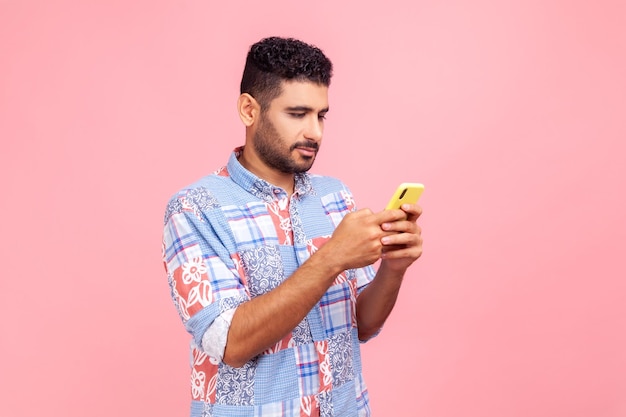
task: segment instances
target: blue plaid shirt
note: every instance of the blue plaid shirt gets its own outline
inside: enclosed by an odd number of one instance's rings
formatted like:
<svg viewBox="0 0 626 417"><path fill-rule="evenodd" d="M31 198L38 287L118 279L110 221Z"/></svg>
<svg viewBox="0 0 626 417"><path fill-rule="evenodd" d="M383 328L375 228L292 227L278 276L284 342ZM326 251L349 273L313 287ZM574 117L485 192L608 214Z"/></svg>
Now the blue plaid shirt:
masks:
<svg viewBox="0 0 626 417"><path fill-rule="evenodd" d="M166 209L163 245L163 258L174 303L191 337L191 416L268 416L277 417L324 416L366 416L370 415L367 390L362 377L360 350L356 322L356 299L359 292L373 279L375 270L371 267L344 271L300 324L274 346L239 368L235 368L207 355L202 346L203 334L218 316L259 295L272 290L293 273L313 253L328 240L343 217L356 208L351 193L341 182L333 178L307 174L296 174L294 192L290 199L285 191L253 175L240 164L237 158L243 148L237 148L232 154L226 166L177 193L170 201Z"/></svg>

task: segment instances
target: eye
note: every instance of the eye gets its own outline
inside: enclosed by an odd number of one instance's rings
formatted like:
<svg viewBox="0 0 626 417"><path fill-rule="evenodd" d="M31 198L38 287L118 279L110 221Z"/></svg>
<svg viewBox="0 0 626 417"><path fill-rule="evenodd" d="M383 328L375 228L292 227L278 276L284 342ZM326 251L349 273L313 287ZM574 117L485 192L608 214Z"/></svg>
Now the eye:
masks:
<svg viewBox="0 0 626 417"><path fill-rule="evenodd" d="M322 114L319 114L318 117L319 120L326 120L326 113Z"/></svg>
<svg viewBox="0 0 626 417"><path fill-rule="evenodd" d="M296 118L302 118L307 114L305 113L289 113L290 116Z"/></svg>

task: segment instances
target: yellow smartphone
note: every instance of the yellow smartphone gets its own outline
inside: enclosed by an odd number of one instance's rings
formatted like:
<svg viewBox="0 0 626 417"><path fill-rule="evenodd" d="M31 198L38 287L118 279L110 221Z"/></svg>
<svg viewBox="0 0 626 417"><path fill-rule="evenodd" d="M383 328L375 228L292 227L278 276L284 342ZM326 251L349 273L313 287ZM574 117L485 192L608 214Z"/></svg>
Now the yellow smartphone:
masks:
<svg viewBox="0 0 626 417"><path fill-rule="evenodd" d="M424 185L420 183L401 183L397 188L391 199L386 207L386 210L393 209L398 209L403 204L407 203L411 204L415 204L418 200L424 190Z"/></svg>

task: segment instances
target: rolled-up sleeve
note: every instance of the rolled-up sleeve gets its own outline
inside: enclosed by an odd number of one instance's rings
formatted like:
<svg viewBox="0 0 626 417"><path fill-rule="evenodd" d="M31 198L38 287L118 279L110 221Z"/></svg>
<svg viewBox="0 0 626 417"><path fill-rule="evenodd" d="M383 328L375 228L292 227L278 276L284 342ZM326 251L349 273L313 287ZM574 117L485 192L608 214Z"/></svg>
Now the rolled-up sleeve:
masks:
<svg viewBox="0 0 626 417"><path fill-rule="evenodd" d="M241 277L236 253L231 254L221 241L212 220L215 214L210 212L221 208L208 206L199 207L182 192L171 200L166 211L163 238L163 260L167 275L173 302L187 330L192 336L196 345L206 351L203 343L208 340L225 340L226 334L217 338L214 332L212 337L204 338L205 334L219 316L219 326L213 328L227 333L233 313L237 306L250 299ZM209 348L211 356L219 353L219 344L216 352L215 347Z"/></svg>

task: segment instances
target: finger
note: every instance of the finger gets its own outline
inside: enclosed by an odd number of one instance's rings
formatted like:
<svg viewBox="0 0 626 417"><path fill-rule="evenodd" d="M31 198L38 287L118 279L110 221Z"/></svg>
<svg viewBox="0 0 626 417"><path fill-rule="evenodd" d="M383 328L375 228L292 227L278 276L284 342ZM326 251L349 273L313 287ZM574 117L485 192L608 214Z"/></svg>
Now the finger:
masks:
<svg viewBox="0 0 626 417"><path fill-rule="evenodd" d="M394 222L399 220L403 220L407 218L407 214L404 210L398 209L391 209L389 210L384 210L374 214L375 221L380 224L387 222Z"/></svg>
<svg viewBox="0 0 626 417"><path fill-rule="evenodd" d="M422 249L423 241L420 236L409 240L403 240L401 237L400 240L393 240L388 244L383 244L382 249L383 252L394 252L407 250L410 252L414 250L418 252Z"/></svg>
<svg viewBox="0 0 626 417"><path fill-rule="evenodd" d="M406 221L399 221L383 223L381 226L382 230L388 232L400 232L417 234L421 234L421 228L414 220L412 221L407 219Z"/></svg>
<svg viewBox="0 0 626 417"><path fill-rule="evenodd" d="M422 250L421 246L417 247L412 247L408 248L400 246L400 247L382 251L381 258L389 260L396 259L406 259L412 262L417 259L422 255Z"/></svg>
<svg viewBox="0 0 626 417"><path fill-rule="evenodd" d="M417 233L408 233L410 232L388 234L380 238L381 244L385 246L401 245L408 246L412 246L419 245L421 241L421 230L418 230Z"/></svg>
<svg viewBox="0 0 626 417"><path fill-rule="evenodd" d="M416 204L403 204L400 208L406 213L409 220L414 221L421 216L422 212L422 207Z"/></svg>

